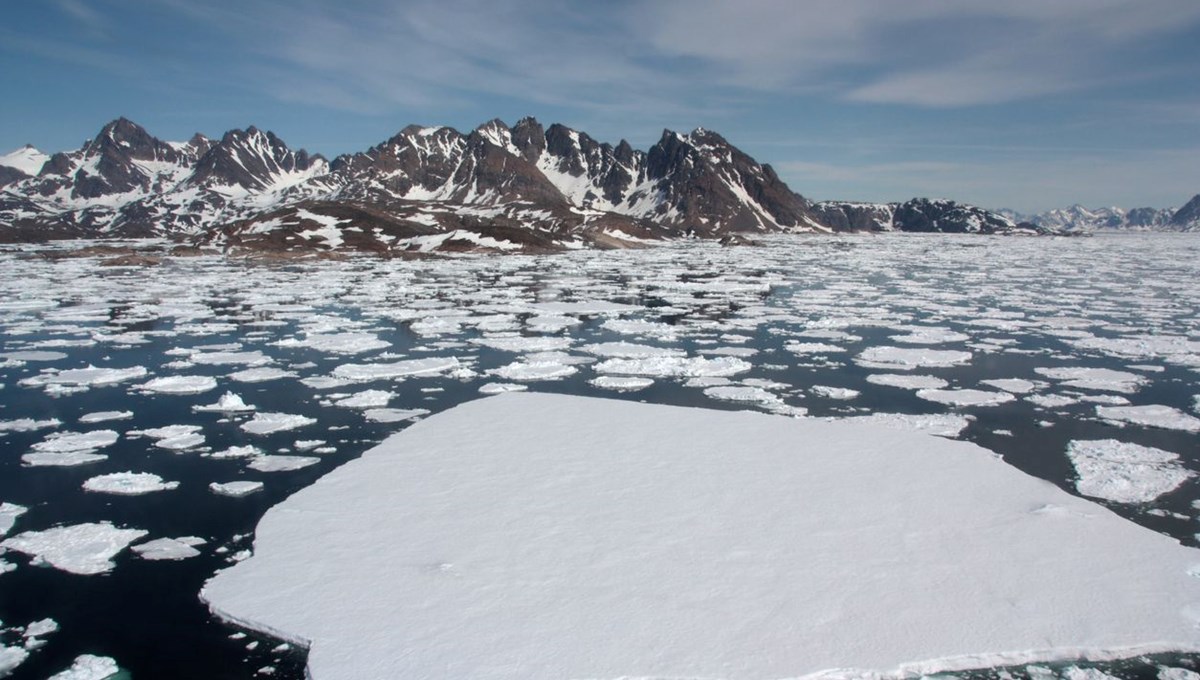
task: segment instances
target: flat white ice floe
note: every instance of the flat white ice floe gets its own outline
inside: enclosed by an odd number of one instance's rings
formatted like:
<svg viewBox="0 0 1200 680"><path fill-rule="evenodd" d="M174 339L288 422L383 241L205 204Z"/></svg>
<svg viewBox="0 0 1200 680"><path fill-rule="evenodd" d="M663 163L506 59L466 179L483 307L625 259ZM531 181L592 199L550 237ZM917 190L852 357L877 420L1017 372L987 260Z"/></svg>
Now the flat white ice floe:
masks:
<svg viewBox="0 0 1200 680"><path fill-rule="evenodd" d="M1038 387L1038 383L1029 380L1012 378L1000 379L981 380L982 384L1016 394L1025 394L1033 391Z"/></svg>
<svg viewBox="0 0 1200 680"><path fill-rule="evenodd" d="M853 389L822 385L814 385L809 389L812 393L822 397L838 400L851 400L856 398L860 395L859 391Z"/></svg>
<svg viewBox="0 0 1200 680"><path fill-rule="evenodd" d="M22 515L27 511L26 507L11 503L5 502L0 504L0 537L5 536L12 528L15 523L16 519Z"/></svg>
<svg viewBox="0 0 1200 680"><path fill-rule="evenodd" d="M55 387L89 388L95 386L107 386L142 377L147 374L147 368L140 366L125 368L109 368L90 366L80 369L71 369L59 371L50 369L39 374L19 381L19 384L31 386L43 386L49 389Z"/></svg>
<svg viewBox="0 0 1200 680"><path fill-rule="evenodd" d="M1076 489L1083 495L1124 503L1143 503L1151 501L1177 488L1195 474L1179 465L1179 455L1161 449L1108 439L1104 440L1077 440L1069 443L1067 453L1077 473Z"/></svg>
<svg viewBox="0 0 1200 680"><path fill-rule="evenodd" d="M26 418L12 420L0 421L0 436L8 432L24 432L57 427L62 424L60 420L54 418L43 420L38 420Z"/></svg>
<svg viewBox="0 0 1200 680"><path fill-rule="evenodd" d="M1163 429L1181 430L1188 432L1200 432L1200 419L1196 418L1170 406L1154 404L1135 406L1096 406L1096 413L1100 418L1115 423L1127 423Z"/></svg>
<svg viewBox="0 0 1200 680"><path fill-rule="evenodd" d="M874 384L914 390L923 389L938 389L946 387L950 384L946 380L933 376L897 374L871 374L866 377L867 382Z"/></svg>
<svg viewBox="0 0 1200 680"><path fill-rule="evenodd" d="M655 356L655 357L624 359L610 359L599 363L593 368L598 374L635 375L655 377L728 377L749 371L752 367L750 363L742 359L734 357L719 357L710 359L703 357Z"/></svg>
<svg viewBox="0 0 1200 680"><path fill-rule="evenodd" d="M102 422L131 419L134 415L132 411L105 411L89 413L84 415L79 418L79 422L85 424L92 424Z"/></svg>
<svg viewBox="0 0 1200 680"><path fill-rule="evenodd" d="M33 556L33 563L38 564L44 563L63 571L85 575L104 573L114 568L112 558L123 550L131 543L138 540L147 534L144 530L118 528L107 522L100 522L58 527L45 530L24 532L3 541L0 546Z"/></svg>
<svg viewBox="0 0 1200 680"><path fill-rule="evenodd" d="M1197 647L1200 581L1187 572L1200 562L1198 552L1017 470L973 444L854 424L519 392L470 402L414 425L268 511L257 529L254 556L214 576L201 595L220 616L309 646L309 673L322 680L374 677L537 678L695 677L784 678L843 668L919 673L1089 655L1100 658Z"/></svg>
<svg viewBox="0 0 1200 680"><path fill-rule="evenodd" d="M364 411L363 414L366 419L373 422L388 423L400 422L413 419L430 413L425 409L402 409L380 408L372 408Z"/></svg>
<svg viewBox="0 0 1200 680"><path fill-rule="evenodd" d="M618 391L638 391L649 387L654 384L654 379L628 376L600 376L589 380L591 384L602 389L606 389Z"/></svg>
<svg viewBox="0 0 1200 680"><path fill-rule="evenodd" d="M334 403L338 406L348 408L374 408L385 407L391 399L398 395L396 392L384 390L366 390L338 400Z"/></svg>
<svg viewBox="0 0 1200 680"><path fill-rule="evenodd" d="M1080 389L1134 393L1147 381L1146 377L1138 374L1110 369L1081 367L1055 367L1051 368L1037 367L1035 372L1055 380L1060 380L1064 386Z"/></svg>
<svg viewBox="0 0 1200 680"><path fill-rule="evenodd" d="M252 405L247 405L240 396L232 392L226 392L216 403L208 405L202 405L192 406L193 410L200 412L211 412L232 413L253 411L257 408Z"/></svg>
<svg viewBox="0 0 1200 680"><path fill-rule="evenodd" d="M122 495L139 495L178 488L180 482L174 481L166 482L158 475L151 473L120 472L101 475L90 478L83 483L83 487L86 491Z"/></svg>
<svg viewBox="0 0 1200 680"><path fill-rule="evenodd" d="M217 385L216 379L210 376L168 376L156 378L136 386L139 390L153 393L182 395L199 394L214 389Z"/></svg>
<svg viewBox="0 0 1200 680"><path fill-rule="evenodd" d="M120 670L116 661L109 657L86 654L77 657L72 663L71 667L53 675L47 680L105 680L117 674Z"/></svg>
<svg viewBox="0 0 1200 680"><path fill-rule="evenodd" d="M829 420L851 424L856 423L865 425L950 438L957 437L970 423L970 417L953 414L913 414L891 413L874 413L869 415L833 418Z"/></svg>
<svg viewBox="0 0 1200 680"><path fill-rule="evenodd" d="M388 348L392 343L379 339L375 334L361 332L306 334L305 339L284 339L273 344L283 347L307 347L321 352L337 354L356 354Z"/></svg>
<svg viewBox="0 0 1200 680"><path fill-rule="evenodd" d="M343 364L335 368L333 372L334 377L356 381L366 381L392 379L403 377L436 375L460 368L460 361L454 357L431 357L427 358L402 360L390 363L362 364Z"/></svg>
<svg viewBox="0 0 1200 680"><path fill-rule="evenodd" d="M959 350L938 350L922 348L902 348L886 346L868 347L853 360L863 367L889 370L910 370L923 367L946 367L962 365L971 362L972 352Z"/></svg>
<svg viewBox="0 0 1200 680"><path fill-rule="evenodd" d="M275 367L254 367L231 373L227 377L237 382L252 383L266 382L291 377L297 377L297 373Z"/></svg>
<svg viewBox="0 0 1200 680"><path fill-rule="evenodd" d="M640 358L670 356L679 357L687 356L683 349L660 347L642 344L625 342L605 342L585 345L579 348L583 352L606 358Z"/></svg>
<svg viewBox="0 0 1200 680"><path fill-rule="evenodd" d="M317 457L288 455L262 455L251 458L247 464L248 468L261 472L277 472L297 470L319 463L321 459Z"/></svg>
<svg viewBox="0 0 1200 680"><path fill-rule="evenodd" d="M220 483L214 482L209 484L209 489L214 493L221 495L232 497L243 497L262 490L264 486L263 482L259 481L232 481L234 482Z"/></svg>
<svg viewBox="0 0 1200 680"><path fill-rule="evenodd" d="M573 375L579 371L575 366L558 361L548 360L543 361L533 360L526 358L489 371L490 374L506 380L527 381L559 380Z"/></svg>
<svg viewBox="0 0 1200 680"><path fill-rule="evenodd" d="M201 553L196 547L207 543L203 538L191 536L176 538L165 538L155 539L147 542L132 546L131 550L143 559L154 561L177 561L197 556Z"/></svg>
<svg viewBox="0 0 1200 680"><path fill-rule="evenodd" d="M252 434L264 435L276 432L294 429L312 424L318 421L314 418L299 415L273 412L257 412L253 419L239 425L242 430Z"/></svg>
<svg viewBox="0 0 1200 680"><path fill-rule="evenodd" d="M1014 401L1016 398L1012 393L969 389L924 389L916 391L916 396L925 400L953 406L992 406Z"/></svg>

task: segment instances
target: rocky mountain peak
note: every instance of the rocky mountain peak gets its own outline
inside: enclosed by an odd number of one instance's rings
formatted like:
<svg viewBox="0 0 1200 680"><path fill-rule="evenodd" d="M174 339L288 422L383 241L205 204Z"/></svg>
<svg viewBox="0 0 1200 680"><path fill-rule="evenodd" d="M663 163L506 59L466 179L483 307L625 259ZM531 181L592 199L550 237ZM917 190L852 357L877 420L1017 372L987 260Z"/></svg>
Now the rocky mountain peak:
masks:
<svg viewBox="0 0 1200 680"><path fill-rule="evenodd" d="M1200 229L1200 194L1196 194L1182 207L1171 216L1170 220L1170 224L1175 227L1180 229L1195 230Z"/></svg>

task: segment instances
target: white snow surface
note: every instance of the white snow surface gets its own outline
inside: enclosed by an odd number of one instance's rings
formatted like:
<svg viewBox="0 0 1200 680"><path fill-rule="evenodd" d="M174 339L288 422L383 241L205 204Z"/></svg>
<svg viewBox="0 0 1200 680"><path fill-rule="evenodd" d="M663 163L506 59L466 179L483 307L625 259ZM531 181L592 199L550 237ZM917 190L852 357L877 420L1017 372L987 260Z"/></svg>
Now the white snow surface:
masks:
<svg viewBox="0 0 1200 680"><path fill-rule="evenodd" d="M89 575L107 572L115 566L111 560L131 543L145 536L147 532L142 530L118 528L107 522L99 522L57 527L41 531L31 531L22 533L3 541L0 546L33 556L35 563L45 563L60 570L83 575Z"/></svg>
<svg viewBox="0 0 1200 680"><path fill-rule="evenodd" d="M276 432L294 429L312 424L318 421L314 418L300 415L271 412L260 412L255 414L254 418L240 425L241 429L252 434L264 435Z"/></svg>
<svg viewBox="0 0 1200 680"><path fill-rule="evenodd" d="M193 410L200 412L210 412L233 413L251 411L257 410L255 406L246 404L240 396L232 392L226 392L216 403L208 405L202 405L192 406Z"/></svg>
<svg viewBox="0 0 1200 680"><path fill-rule="evenodd" d="M247 464L248 468L261 472L280 472L297 470L320 462L320 458L308 456L280 455L262 455L252 458Z"/></svg>
<svg viewBox="0 0 1200 680"><path fill-rule="evenodd" d="M611 359L598 363L593 369L599 374L632 375L655 377L728 377L749 371L753 367L748 361L734 357L719 357L711 359L700 357L654 356L645 358Z"/></svg>
<svg viewBox="0 0 1200 680"><path fill-rule="evenodd" d="M200 538L191 536L176 538L165 538L155 539L147 542L132 546L131 550L143 559L154 561L177 561L197 556L201 554L196 547L207 542Z"/></svg>
<svg viewBox="0 0 1200 680"><path fill-rule="evenodd" d="M166 482L158 475L151 473L120 472L101 475L90 478L83 483L83 488L87 491L121 495L139 495L167 490L173 490L179 486L179 482L175 481Z"/></svg>
<svg viewBox="0 0 1200 680"><path fill-rule="evenodd" d="M1178 454L1147 446L1107 439L1103 440L1077 440L1069 443L1067 453L1077 473L1076 489L1083 495L1124 503L1143 503L1151 501L1177 488L1195 474L1180 465Z"/></svg>
<svg viewBox="0 0 1200 680"><path fill-rule="evenodd" d="M218 385L216 379L210 376L168 376L153 379L137 386L139 390L154 393L183 395L203 393L213 389Z"/></svg>
<svg viewBox="0 0 1200 680"><path fill-rule="evenodd" d="M922 399L952 406L993 406L1013 401L1017 398L1011 393L969 389L923 389L916 392L916 396Z"/></svg>
<svg viewBox="0 0 1200 680"><path fill-rule="evenodd" d="M18 518L27 511L26 507L6 502L0 503L0 537L5 536L12 528Z"/></svg>
<svg viewBox="0 0 1200 680"><path fill-rule="evenodd" d="M973 444L854 424L518 392L469 402L414 425L268 511L257 528L254 556L214 576L201 596L219 616L309 646L309 674L320 680L378 677L532 678L786 678L842 668L918 673L1091 655L1100 658L1157 650L1197 649L1200 581L1189 574L1200 553L1019 471ZM839 677L863 677L864 671L841 670Z"/></svg>
<svg viewBox="0 0 1200 680"><path fill-rule="evenodd" d="M874 384L914 390L925 389L939 389L948 386L947 381L934 376L895 374L871 374L866 377L867 382Z"/></svg>
<svg viewBox="0 0 1200 680"><path fill-rule="evenodd" d="M220 483L214 482L209 484L209 488L213 493L233 497L242 497L259 491L264 488L263 482L257 481L232 481L234 482Z"/></svg>
<svg viewBox="0 0 1200 680"><path fill-rule="evenodd" d="M85 654L77 657L70 668L50 676L49 680L105 680L117 674L120 670L116 661L108 657Z"/></svg>
<svg viewBox="0 0 1200 680"><path fill-rule="evenodd" d="M886 346L876 346L867 348L855 358L855 362L865 367L895 370L910 370L920 367L945 367L962 365L970 362L972 355L969 351L953 350L937 350L921 348L901 348Z"/></svg>
<svg viewBox="0 0 1200 680"><path fill-rule="evenodd" d="M1200 432L1200 420L1172 407L1158 404L1133 406L1096 406L1096 413L1100 418L1117 423L1127 423L1165 429L1180 430L1188 432Z"/></svg>

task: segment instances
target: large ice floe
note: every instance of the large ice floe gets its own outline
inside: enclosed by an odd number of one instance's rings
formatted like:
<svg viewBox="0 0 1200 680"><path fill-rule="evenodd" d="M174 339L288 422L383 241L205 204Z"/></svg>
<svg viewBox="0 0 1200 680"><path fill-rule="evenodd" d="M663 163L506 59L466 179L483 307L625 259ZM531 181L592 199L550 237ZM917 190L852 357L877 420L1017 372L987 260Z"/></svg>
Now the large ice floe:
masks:
<svg viewBox="0 0 1200 680"><path fill-rule="evenodd" d="M1026 474L973 444L873 426L546 394L512 393L465 403L414 425L271 509L257 527L254 556L216 575L201 594L217 615L309 647L308 672L317 680L381 677L528 678L721 678L866 677L868 668L888 676L1082 657L1097 659L1200 647L1200 553Z"/></svg>
<svg viewBox="0 0 1200 680"><path fill-rule="evenodd" d="M111 559L129 545L147 534L144 530L118 528L107 522L99 522L57 527L41 531L28 531L9 538L0 543L0 547L31 555L35 564L45 564L70 573L89 575L107 572L115 566Z"/></svg>

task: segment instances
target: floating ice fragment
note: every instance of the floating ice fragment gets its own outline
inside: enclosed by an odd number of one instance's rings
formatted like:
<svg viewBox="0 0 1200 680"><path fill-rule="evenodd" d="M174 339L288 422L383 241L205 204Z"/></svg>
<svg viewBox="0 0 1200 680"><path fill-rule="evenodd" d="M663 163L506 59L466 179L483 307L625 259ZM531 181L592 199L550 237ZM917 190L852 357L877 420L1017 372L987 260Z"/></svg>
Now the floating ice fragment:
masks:
<svg viewBox="0 0 1200 680"><path fill-rule="evenodd" d="M402 377L435 375L456 369L461 365L456 357L432 357L430 358L402 360L392 363L366 364L344 364L334 368L333 375L338 378L356 381L366 381L390 379Z"/></svg>
<svg viewBox="0 0 1200 680"><path fill-rule="evenodd" d="M957 350L935 350L919 348L901 348L885 346L867 348L853 360L860 365L869 368L900 370L910 370L921 367L947 367L961 365L971 362L972 352Z"/></svg>
<svg viewBox="0 0 1200 680"><path fill-rule="evenodd" d="M993 406L1013 401L1017 398L1009 392L998 392L968 389L924 389L916 391L916 396L922 399L952 406Z"/></svg>
<svg viewBox="0 0 1200 680"><path fill-rule="evenodd" d="M8 646L0 645L0 677L7 677L25 661L29 657L29 652L23 648L18 646Z"/></svg>
<svg viewBox="0 0 1200 680"><path fill-rule="evenodd" d="M1096 413L1100 418L1115 423L1127 423L1163 429L1181 430L1188 432L1200 432L1200 420L1172 407L1154 404L1156 405L1126 406L1096 406Z"/></svg>
<svg viewBox="0 0 1200 680"><path fill-rule="evenodd" d="M486 395L497 394L507 392L520 391L524 391L528 389L528 385L509 383L496 383L487 383L479 387L478 392Z"/></svg>
<svg viewBox="0 0 1200 680"><path fill-rule="evenodd" d="M1177 488L1195 474L1179 465L1179 455L1164 450L1110 439L1102 440L1077 440L1069 443L1067 454L1075 468L1077 476L1076 489L1084 495L1122 503L1143 503L1151 501Z"/></svg>
<svg viewBox="0 0 1200 680"><path fill-rule="evenodd" d="M77 657L71 667L52 676L47 680L108 680L119 673L120 669L115 660L109 657L85 654Z"/></svg>
<svg viewBox="0 0 1200 680"><path fill-rule="evenodd" d="M16 519L22 515L27 511L26 507L7 502L0 503L0 538L4 537L12 528L15 523Z"/></svg>
<svg viewBox="0 0 1200 680"><path fill-rule="evenodd" d="M95 412L83 415L79 418L79 422L85 424L93 424L103 422L131 419L134 415L132 411L103 411L101 412Z"/></svg>
<svg viewBox="0 0 1200 680"><path fill-rule="evenodd" d="M513 336L509 337L487 337L472 339L471 343L497 350L511 352L540 352L566 350L572 346L573 340L568 337L534 337Z"/></svg>
<svg viewBox="0 0 1200 680"><path fill-rule="evenodd" d="M608 358L634 358L665 357L683 357L687 354L684 350L676 348L668 348L625 342L606 342L585 345L580 347L581 351L598 356Z"/></svg>
<svg viewBox="0 0 1200 680"><path fill-rule="evenodd" d="M391 399L397 395L395 392L383 390L366 390L345 398L337 400L334 404L340 407L351 408L376 408L385 407Z"/></svg>
<svg viewBox="0 0 1200 680"><path fill-rule="evenodd" d="M866 377L867 382L874 384L914 390L925 389L938 389L947 387L949 383L943 379L932 376L920 375L892 374L871 374Z"/></svg>
<svg viewBox="0 0 1200 680"><path fill-rule="evenodd" d="M154 379L136 386L138 390L154 393L182 395L199 394L214 389L217 385L216 379L210 376L169 376Z"/></svg>
<svg viewBox="0 0 1200 680"><path fill-rule="evenodd" d="M262 435L294 429L316 423L317 419L300 415L271 412L257 412L253 419L241 424L240 428L248 433Z"/></svg>
<svg viewBox="0 0 1200 680"><path fill-rule="evenodd" d="M596 387L618 391L636 391L644 389L653 385L654 380L649 378L608 376L599 376L588 381Z"/></svg>
<svg viewBox="0 0 1200 680"><path fill-rule="evenodd" d="M192 407L194 411L205 412L215 412L232 413L253 411L257 408L251 405L247 405L240 396L232 392L226 392L216 403L208 405L198 405Z"/></svg>
<svg viewBox="0 0 1200 680"><path fill-rule="evenodd" d="M143 559L154 561L162 561L166 560L175 561L198 556L201 552L195 547L207 543L204 539L192 536L176 538L160 538L132 546L131 550L136 553Z"/></svg>
<svg viewBox="0 0 1200 680"><path fill-rule="evenodd" d="M12 420L0 421L0 435L9 432L24 432L57 427L62 424L61 421L55 418L44 420L38 420L27 418Z"/></svg>
<svg viewBox="0 0 1200 680"><path fill-rule="evenodd" d="M785 349L793 353L801 355L834 353L847 351L845 348L835 345L825 343L811 342L790 342L785 345Z"/></svg>
<svg viewBox="0 0 1200 680"><path fill-rule="evenodd" d="M1080 389L1108 391L1115 391L1125 393L1132 393L1138 391L1147 380L1145 376L1127 372L1101 368L1073 367L1061 367L1053 368L1039 367L1034 369L1036 373L1057 380L1064 381L1063 385Z"/></svg>
<svg viewBox="0 0 1200 680"><path fill-rule="evenodd" d="M250 368L232 373L227 376L234 381L248 383L255 383L266 382L291 377L298 377L295 372L273 367L259 367L255 368Z"/></svg>
<svg viewBox="0 0 1200 680"><path fill-rule="evenodd" d="M21 380L18 384L33 386L44 386L48 389L57 386L76 388L86 388L96 386L107 386L142 377L147 374L147 368L140 366L136 366L128 368L100 368L90 365L86 368L57 371L51 368L38 375Z"/></svg>
<svg viewBox="0 0 1200 680"><path fill-rule="evenodd" d="M889 429L924 433L931 435L949 438L957 437L970 423L970 417L951 414L919 414L875 413L870 415L845 417L831 419L839 422L858 423L881 426Z"/></svg>
<svg viewBox="0 0 1200 680"><path fill-rule="evenodd" d="M262 472L276 472L296 470L319 463L321 459L317 457L285 455L262 455L252 458L247 464L248 468Z"/></svg>
<svg viewBox="0 0 1200 680"><path fill-rule="evenodd" d="M220 483L214 482L209 484L209 487L212 492L217 494L232 497L243 497L262 490L264 486L263 482L259 481L232 481L234 482Z"/></svg>
<svg viewBox="0 0 1200 680"><path fill-rule="evenodd" d="M111 559L129 544L145 536L148 532L142 530L117 528L108 522L100 522L58 527L42 531L28 531L0 542L0 546L33 556L33 563L46 563L55 568L72 573L86 575L104 573L115 567Z"/></svg>
<svg viewBox="0 0 1200 680"><path fill-rule="evenodd" d="M638 359L610 359L595 365L595 371L602 374L635 375L658 377L728 377L749 371L753 367L750 363L742 359L734 357L720 357L712 359L701 357L658 356Z"/></svg>
<svg viewBox="0 0 1200 680"><path fill-rule="evenodd" d="M363 415L368 421L384 423L389 423L400 422L422 416L430 412L425 409L401 409L376 408L366 410Z"/></svg>
<svg viewBox="0 0 1200 680"><path fill-rule="evenodd" d="M1021 379L1012 378L1010 379L993 379L979 381L983 384L1015 394L1025 394L1031 392L1037 388L1039 384L1032 381Z"/></svg>
<svg viewBox="0 0 1200 680"><path fill-rule="evenodd" d="M812 393L825 398L840 400L851 400L856 398L860 395L859 391L847 388L843 388L821 385L814 385L809 389Z"/></svg>
<svg viewBox="0 0 1200 680"><path fill-rule="evenodd" d="M721 400L739 402L749 402L767 405L781 403L780 397L759 387L735 385L709 387L704 390L704 394L709 397Z"/></svg>
<svg viewBox="0 0 1200 680"><path fill-rule="evenodd" d="M150 473L119 472L96 476L86 480L83 484L83 488L88 491L121 495L139 495L178 488L179 481L164 482L160 476Z"/></svg>
<svg viewBox="0 0 1200 680"><path fill-rule="evenodd" d="M257 447L252 445L246 445L242 446L232 446L222 451L207 454L207 457L218 459L224 459L247 458L262 455L263 451Z"/></svg>
<svg viewBox="0 0 1200 680"><path fill-rule="evenodd" d="M575 366L555 361L532 361L527 359L514 362L502 367L487 372L490 374L508 380L528 381L551 380L559 380L575 374L579 371Z"/></svg>

